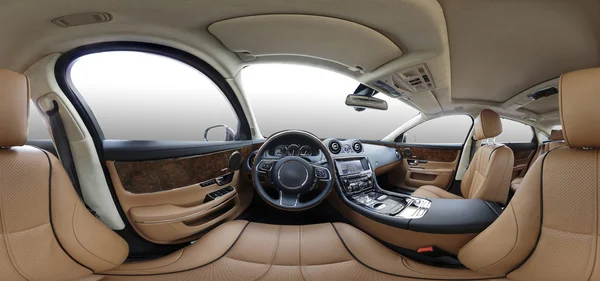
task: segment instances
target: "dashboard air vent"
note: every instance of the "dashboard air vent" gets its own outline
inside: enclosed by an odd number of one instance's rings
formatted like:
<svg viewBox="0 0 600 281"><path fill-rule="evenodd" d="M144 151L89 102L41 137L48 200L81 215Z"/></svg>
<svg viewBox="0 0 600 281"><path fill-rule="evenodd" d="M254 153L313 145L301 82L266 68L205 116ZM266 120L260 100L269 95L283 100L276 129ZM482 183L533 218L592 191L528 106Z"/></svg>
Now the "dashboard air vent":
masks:
<svg viewBox="0 0 600 281"><path fill-rule="evenodd" d="M352 149L357 153L361 153L363 151L363 147L361 143L358 141L354 141L352 145Z"/></svg>
<svg viewBox="0 0 600 281"><path fill-rule="evenodd" d="M328 147L331 152L335 154L338 154L341 150L341 144L340 142L336 140L332 140L329 144Z"/></svg>
<svg viewBox="0 0 600 281"><path fill-rule="evenodd" d="M248 160L250 168L253 168L254 166L254 165L256 154L254 153L250 155Z"/></svg>

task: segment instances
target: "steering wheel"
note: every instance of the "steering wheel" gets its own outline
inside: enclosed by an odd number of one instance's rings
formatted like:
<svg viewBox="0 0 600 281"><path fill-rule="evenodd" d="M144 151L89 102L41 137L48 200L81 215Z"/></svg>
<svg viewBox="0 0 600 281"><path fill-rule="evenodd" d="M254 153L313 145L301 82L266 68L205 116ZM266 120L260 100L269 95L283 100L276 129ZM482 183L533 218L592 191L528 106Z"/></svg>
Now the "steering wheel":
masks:
<svg viewBox="0 0 600 281"><path fill-rule="evenodd" d="M329 194L333 186L334 172L333 159L324 144L314 135L307 132L295 130L285 130L277 133L268 138L261 147L256 154L255 161L255 165L252 170L253 182L258 194L269 204L280 209L295 211L307 209L317 205ZM265 158L265 152L270 150L275 142L283 138L288 139L301 139L319 148L325 156L327 162L323 164L311 163L304 158L297 156L285 156L278 158ZM305 194L315 189L319 183L324 183L324 187L319 194L312 199L306 202L300 202L301 195ZM266 192L261 182L261 177L270 182L279 194L278 198L274 198Z"/></svg>

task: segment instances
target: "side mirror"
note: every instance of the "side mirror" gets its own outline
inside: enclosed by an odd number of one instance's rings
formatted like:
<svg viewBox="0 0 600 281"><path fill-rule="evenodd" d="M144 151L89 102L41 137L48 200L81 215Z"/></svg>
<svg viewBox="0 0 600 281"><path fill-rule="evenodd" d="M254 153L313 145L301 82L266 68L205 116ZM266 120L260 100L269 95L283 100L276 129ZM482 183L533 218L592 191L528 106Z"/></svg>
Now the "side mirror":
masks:
<svg viewBox="0 0 600 281"><path fill-rule="evenodd" d="M388 105L386 101L371 96L367 96L351 94L347 96L345 104L348 106L356 107L354 108L358 111L362 111L366 108L382 110L388 110Z"/></svg>
<svg viewBox="0 0 600 281"><path fill-rule="evenodd" d="M230 141L234 140L235 136L235 131L226 125L217 125L209 127L205 130L204 135L204 140L206 141L210 141L208 140L214 141L223 140L223 135L225 141ZM209 137L209 131L212 131L210 135Z"/></svg>

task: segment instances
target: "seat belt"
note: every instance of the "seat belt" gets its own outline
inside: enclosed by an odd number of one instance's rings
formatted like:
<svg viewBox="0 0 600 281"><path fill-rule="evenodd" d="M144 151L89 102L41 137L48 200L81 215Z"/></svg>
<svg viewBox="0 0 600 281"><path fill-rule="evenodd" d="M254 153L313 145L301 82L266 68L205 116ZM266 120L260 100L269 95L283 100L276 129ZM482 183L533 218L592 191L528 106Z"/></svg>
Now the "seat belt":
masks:
<svg viewBox="0 0 600 281"><path fill-rule="evenodd" d="M99 218L96 212L87 205L84 200L78 178L75 165L73 160L69 142L64 125L59 113L59 107L56 101L53 101L53 109L46 111L46 115L48 116L53 137L59 158L70 179L71 182L77 194L88 210L95 216Z"/></svg>
<svg viewBox="0 0 600 281"><path fill-rule="evenodd" d="M471 141L470 154L469 163L471 162L476 151L477 150L476 145L477 141L472 137L471 136Z"/></svg>

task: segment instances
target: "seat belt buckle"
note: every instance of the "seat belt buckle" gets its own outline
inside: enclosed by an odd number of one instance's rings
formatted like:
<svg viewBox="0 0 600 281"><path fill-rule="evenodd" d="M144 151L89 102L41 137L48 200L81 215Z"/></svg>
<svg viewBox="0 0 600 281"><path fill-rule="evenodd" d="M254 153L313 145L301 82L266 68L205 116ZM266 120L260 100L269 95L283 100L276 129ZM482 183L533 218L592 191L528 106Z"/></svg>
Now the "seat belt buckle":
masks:
<svg viewBox="0 0 600 281"><path fill-rule="evenodd" d="M427 253L434 252L434 247L432 246L427 246L429 247L424 247L417 249L417 252L420 253Z"/></svg>
<svg viewBox="0 0 600 281"><path fill-rule="evenodd" d="M453 256L453 255L435 246L429 246L425 247L422 247L417 249L417 253L425 255L431 257L442 257Z"/></svg>

